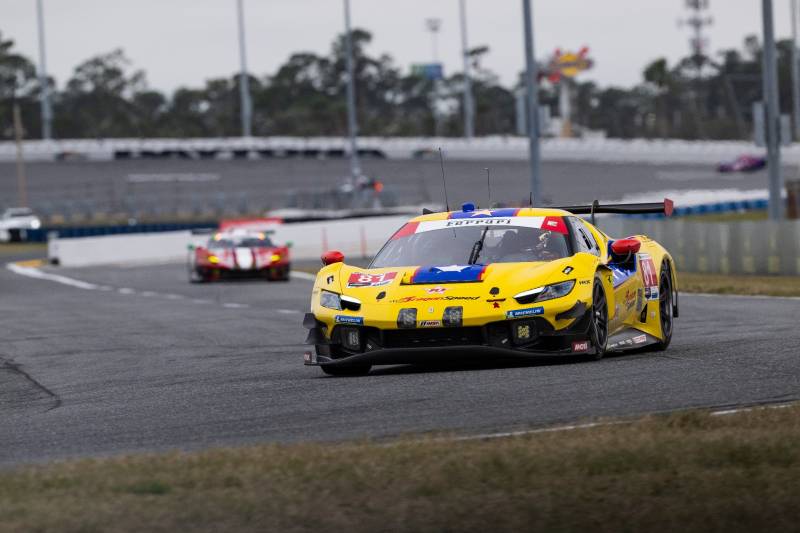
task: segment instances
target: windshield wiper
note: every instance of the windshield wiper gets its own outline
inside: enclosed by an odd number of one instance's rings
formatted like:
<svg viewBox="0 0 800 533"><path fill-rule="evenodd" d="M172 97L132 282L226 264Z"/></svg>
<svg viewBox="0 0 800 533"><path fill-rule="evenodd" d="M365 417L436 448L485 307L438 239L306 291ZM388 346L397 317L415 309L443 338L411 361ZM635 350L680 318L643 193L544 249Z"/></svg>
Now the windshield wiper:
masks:
<svg viewBox="0 0 800 533"><path fill-rule="evenodd" d="M479 240L475 242L470 253L468 260L468 264L475 264L482 250L485 238L489 228L488 224L483 231Z"/></svg>

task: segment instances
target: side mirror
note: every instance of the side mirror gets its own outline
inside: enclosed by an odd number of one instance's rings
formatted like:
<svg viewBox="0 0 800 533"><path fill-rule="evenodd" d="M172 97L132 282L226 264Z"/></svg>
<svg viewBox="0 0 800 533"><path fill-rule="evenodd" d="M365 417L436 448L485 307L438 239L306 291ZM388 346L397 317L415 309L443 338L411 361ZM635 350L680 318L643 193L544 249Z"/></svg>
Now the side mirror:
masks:
<svg viewBox="0 0 800 533"><path fill-rule="evenodd" d="M634 254L638 253L641 247L641 242L636 239L629 238L625 239L621 239L611 242L611 251L614 262L626 262Z"/></svg>
<svg viewBox="0 0 800 533"><path fill-rule="evenodd" d="M344 261L344 255L339 251L335 250L331 250L324 253L321 257L322 262L325 266Z"/></svg>
<svg viewBox="0 0 800 533"><path fill-rule="evenodd" d="M285 242L287 243L285 244L287 248L292 248L293 246L293 242L291 241L287 241L289 242Z"/></svg>
<svg viewBox="0 0 800 533"><path fill-rule="evenodd" d="M195 249L195 245L193 244L188 244L187 246L187 250L190 251L196 250Z"/></svg>

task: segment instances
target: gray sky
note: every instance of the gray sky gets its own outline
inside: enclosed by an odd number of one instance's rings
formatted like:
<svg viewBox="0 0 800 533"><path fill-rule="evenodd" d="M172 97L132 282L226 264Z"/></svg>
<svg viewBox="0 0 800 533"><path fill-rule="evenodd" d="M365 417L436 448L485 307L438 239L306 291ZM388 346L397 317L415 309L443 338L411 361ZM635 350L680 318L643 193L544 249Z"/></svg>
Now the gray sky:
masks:
<svg viewBox="0 0 800 533"><path fill-rule="evenodd" d="M200 85L206 78L229 75L238 69L235 0L45 0L48 69L62 87L75 65L93 55L122 47L136 68L145 69L150 87L168 91L182 85ZM594 70L583 76L604 84L631 85L639 81L644 64L662 55L673 61L688 52L688 31L677 27L677 20L685 14L684 0L533 0L535 43L538 59L548 55L557 47L575 49L587 44L596 63ZM335 35L343 30L342 0L245 0L249 70L259 76L271 72L294 51L327 52ZM352 0L353 25L368 29L375 35L370 53L389 53L404 70L412 63L428 61L432 55L431 39L423 27L425 17L443 18L439 41L440 56L448 73L461 70L458 0ZM486 44L492 49L483 64L499 74L503 83L510 84L523 66L521 0L467 0L470 46ZM712 50L740 46L744 35L761 32L760 0L710 0L714 24L708 32ZM16 41L18 48L33 59L38 58L35 0L0 0L0 32ZM789 0L775 0L777 36L789 36Z"/></svg>

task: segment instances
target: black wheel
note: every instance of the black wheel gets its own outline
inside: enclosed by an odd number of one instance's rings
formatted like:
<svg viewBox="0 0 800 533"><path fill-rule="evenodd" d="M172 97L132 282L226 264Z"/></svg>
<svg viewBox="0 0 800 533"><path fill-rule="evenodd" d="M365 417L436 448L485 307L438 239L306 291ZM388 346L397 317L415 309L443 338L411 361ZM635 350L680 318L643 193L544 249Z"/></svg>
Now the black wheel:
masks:
<svg viewBox="0 0 800 533"><path fill-rule="evenodd" d="M334 376L362 376L368 374L371 369L371 364L352 364L350 365L321 365L320 367L326 374Z"/></svg>
<svg viewBox="0 0 800 533"><path fill-rule="evenodd" d="M598 360L605 356L608 340L608 308L605 290L600 277L596 276L594 281L593 294L591 335L593 344L595 348L595 353L588 358Z"/></svg>
<svg viewBox="0 0 800 533"><path fill-rule="evenodd" d="M673 330L673 289L671 269L668 262L664 261L660 270L659 283L659 301L660 321L662 336L662 340L653 346L655 350L661 351L666 350L671 341Z"/></svg>

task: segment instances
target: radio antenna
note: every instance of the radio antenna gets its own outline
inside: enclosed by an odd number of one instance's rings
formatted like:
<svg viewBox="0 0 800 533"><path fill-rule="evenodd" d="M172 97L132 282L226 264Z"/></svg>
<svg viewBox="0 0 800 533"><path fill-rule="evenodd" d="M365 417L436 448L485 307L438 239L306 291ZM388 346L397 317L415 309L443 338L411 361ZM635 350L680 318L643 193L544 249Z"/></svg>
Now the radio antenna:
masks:
<svg viewBox="0 0 800 533"><path fill-rule="evenodd" d="M438 150L440 158L440 163L443 182L443 187L446 206L446 211L449 212L449 203L447 195L445 174L444 165L443 152L441 147L439 147Z"/></svg>
<svg viewBox="0 0 800 533"><path fill-rule="evenodd" d="M488 168L483 169L486 171L487 177L488 199L488 203L487 208L491 209L492 205L491 198L491 189L490 172L490 168L486 167Z"/></svg>

